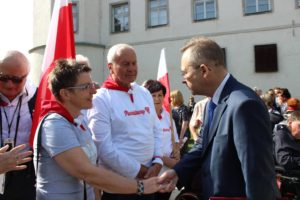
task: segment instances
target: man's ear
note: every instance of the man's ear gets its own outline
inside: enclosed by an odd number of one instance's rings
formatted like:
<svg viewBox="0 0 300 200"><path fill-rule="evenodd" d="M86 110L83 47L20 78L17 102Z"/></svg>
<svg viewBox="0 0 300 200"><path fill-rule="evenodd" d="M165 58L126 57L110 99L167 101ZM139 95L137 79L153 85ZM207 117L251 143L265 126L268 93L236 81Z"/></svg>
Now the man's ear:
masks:
<svg viewBox="0 0 300 200"><path fill-rule="evenodd" d="M205 77L208 75L211 70L206 64L201 64L200 67L200 71L202 76Z"/></svg>
<svg viewBox="0 0 300 200"><path fill-rule="evenodd" d="M107 68L108 66L109 74L112 74L113 73L112 66L113 68L113 64L112 63L108 63Z"/></svg>
<svg viewBox="0 0 300 200"><path fill-rule="evenodd" d="M292 120L288 119L287 122L287 126L291 129L292 124Z"/></svg>

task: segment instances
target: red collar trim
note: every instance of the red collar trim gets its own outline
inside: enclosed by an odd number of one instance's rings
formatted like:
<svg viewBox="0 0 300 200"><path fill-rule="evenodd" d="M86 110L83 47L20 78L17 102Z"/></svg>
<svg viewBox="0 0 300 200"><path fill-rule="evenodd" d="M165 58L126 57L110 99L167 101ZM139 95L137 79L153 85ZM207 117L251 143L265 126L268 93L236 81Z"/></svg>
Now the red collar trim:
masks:
<svg viewBox="0 0 300 200"><path fill-rule="evenodd" d="M9 104L0 98L0 106L3 107L7 106Z"/></svg>
<svg viewBox="0 0 300 200"><path fill-rule="evenodd" d="M130 88L125 87L121 86L116 82L113 80L111 76L108 76L108 77L103 83L101 87L103 88L115 90L123 91L128 93L130 98L133 103L134 101L133 94L131 93L129 93Z"/></svg>
<svg viewBox="0 0 300 200"><path fill-rule="evenodd" d="M52 112L56 113L62 116L68 120L71 123L75 125L74 119L73 117L65 107L57 101L55 100L44 100L44 101L41 106L42 109L39 122L47 113Z"/></svg>
<svg viewBox="0 0 300 200"><path fill-rule="evenodd" d="M160 114L159 113L158 117L161 121L162 118L162 115Z"/></svg>
<svg viewBox="0 0 300 200"><path fill-rule="evenodd" d="M121 86L116 82L113 80L111 76L109 76L104 82L101 87L104 88L115 90L124 91L124 92L128 92L130 88L125 87Z"/></svg>

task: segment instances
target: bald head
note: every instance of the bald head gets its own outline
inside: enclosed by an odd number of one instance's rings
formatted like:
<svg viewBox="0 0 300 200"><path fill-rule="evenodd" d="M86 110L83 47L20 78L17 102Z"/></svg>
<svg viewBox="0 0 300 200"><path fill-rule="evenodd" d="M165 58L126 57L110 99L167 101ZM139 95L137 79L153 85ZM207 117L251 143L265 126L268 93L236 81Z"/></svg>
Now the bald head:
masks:
<svg viewBox="0 0 300 200"><path fill-rule="evenodd" d="M14 51L16 50L12 51L9 51L5 54L3 58L0 59L0 72L2 72L2 70L6 70L6 68L13 68L22 70L24 72L28 73L29 71L29 62L25 55L18 51Z"/></svg>
<svg viewBox="0 0 300 200"><path fill-rule="evenodd" d="M0 60L0 93L6 97L7 99L11 101L15 99L23 90L26 82L26 78L29 72L29 62L25 56L25 55L18 51L8 51Z"/></svg>
<svg viewBox="0 0 300 200"><path fill-rule="evenodd" d="M126 50L133 50L131 51L135 52L134 48L131 46L127 44L117 44L113 46L109 49L107 56L107 63L112 63L116 61L117 58L121 56L123 51Z"/></svg>

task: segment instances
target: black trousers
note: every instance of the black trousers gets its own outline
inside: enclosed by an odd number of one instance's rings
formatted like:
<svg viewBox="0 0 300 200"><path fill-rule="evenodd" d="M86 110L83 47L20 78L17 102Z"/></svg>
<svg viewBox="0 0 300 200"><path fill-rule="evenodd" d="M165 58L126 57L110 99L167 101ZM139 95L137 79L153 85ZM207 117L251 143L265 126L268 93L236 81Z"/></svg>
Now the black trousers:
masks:
<svg viewBox="0 0 300 200"><path fill-rule="evenodd" d="M17 171L13 171L6 173L4 194L0 196L0 200L36 200L35 175L33 164L33 162L32 161L27 164L27 168L25 170Z"/></svg>
<svg viewBox="0 0 300 200"><path fill-rule="evenodd" d="M156 194L155 192L155 200L169 200L170 197L172 193L161 193L157 192Z"/></svg>
<svg viewBox="0 0 300 200"><path fill-rule="evenodd" d="M130 195L118 194L112 194L104 192L103 191L102 200L154 200L154 194L146 195L140 195L142 196L134 194Z"/></svg>

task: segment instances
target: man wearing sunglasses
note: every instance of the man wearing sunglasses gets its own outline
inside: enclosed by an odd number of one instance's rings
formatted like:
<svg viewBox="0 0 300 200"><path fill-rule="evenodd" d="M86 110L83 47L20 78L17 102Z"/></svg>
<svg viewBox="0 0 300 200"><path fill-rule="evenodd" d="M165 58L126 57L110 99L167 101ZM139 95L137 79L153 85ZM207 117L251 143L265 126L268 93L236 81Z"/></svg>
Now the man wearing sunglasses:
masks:
<svg viewBox="0 0 300 200"><path fill-rule="evenodd" d="M30 69L28 60L21 52L15 51L9 51L2 57L0 57L0 119L0 143L2 147L8 144L12 147L22 144L27 144L27 150L29 150L29 138L32 121L32 117L31 116L35 98L36 87L26 80ZM4 194L0 194L0 200L7 199L13 200L26 199L26 200L35 199L35 176L32 161L27 164L26 170L8 172L5 176Z"/></svg>

